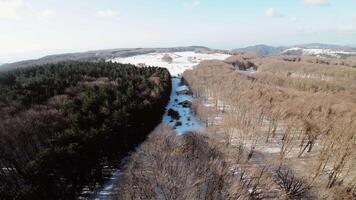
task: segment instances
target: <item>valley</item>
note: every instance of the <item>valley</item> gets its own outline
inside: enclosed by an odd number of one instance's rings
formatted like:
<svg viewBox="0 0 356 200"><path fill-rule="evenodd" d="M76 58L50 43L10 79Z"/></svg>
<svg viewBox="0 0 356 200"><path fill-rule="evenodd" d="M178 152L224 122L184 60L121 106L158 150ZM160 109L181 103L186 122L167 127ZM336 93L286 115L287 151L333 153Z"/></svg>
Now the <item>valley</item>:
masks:
<svg viewBox="0 0 356 200"><path fill-rule="evenodd" d="M222 59L202 60L195 67L187 67L182 74L183 84L187 84L192 90L190 117L197 117L202 126L195 128L188 123L187 127L177 128L176 121L165 115L164 122L170 122L168 127L163 126L154 132L133 155L123 173L124 181L117 185L117 193L111 198L137 198L145 193L148 198L158 198L162 195L171 198L189 198L185 196L205 195L216 198L241 199L259 198L264 199L318 199L324 197L336 200L338 195L352 199L354 194L356 170L353 150L356 146L354 135L355 126L354 121L355 112L353 108L356 102L354 97L356 68L353 68L353 63L344 60L309 56L298 57L281 55L266 57L260 57L253 53L242 52ZM177 144L186 145L194 156L195 148L200 148L200 140L208 142L209 146L203 147L216 149L222 157L215 157L217 163L223 162L225 167L214 180L214 184L219 184L218 177L228 180L222 188L210 188L212 183L205 179L209 170L199 175L190 169L183 171L165 171L164 169L177 166L186 167L187 161L172 152L181 151ZM143 58L125 58L137 64L155 63L160 65L160 59L166 54L157 55L153 54ZM188 177L203 179L199 187L209 187L208 191L194 190L183 191L190 180ZM160 192L149 193L145 178L156 184ZM155 174L163 179L156 180L152 177L138 177L132 181L137 174ZM163 173L141 163L153 161L152 165L162 167ZM205 167L197 160L191 157L190 162L198 169ZM136 161L147 167L131 168ZM181 192L171 193L169 187L178 187ZM163 145L166 153L162 153L157 144ZM175 105L170 103L167 109L176 109ZM212 168L218 167L211 163L206 165ZM228 188L236 186L233 193ZM334 99L342 95L342 101ZM130 188L137 186L140 191ZM171 159L172 153L177 157ZM180 82L178 78L172 78L176 81ZM295 186L287 187L288 183ZM163 159L156 159L157 155ZM210 189L215 192L209 194ZM173 134L175 129L178 135ZM172 72L177 72L173 67Z"/></svg>
<svg viewBox="0 0 356 200"><path fill-rule="evenodd" d="M356 0L314 0L234 1L193 0L108 0L102 1L74 0L0 0L0 200L356 200Z"/></svg>
<svg viewBox="0 0 356 200"><path fill-rule="evenodd" d="M179 88L184 87L180 74L181 74L187 69L191 69L198 63L206 59L225 59L230 55L222 54L206 54L191 52L173 52L171 53L164 53L156 54L158 53L122 58L112 59L107 62L116 62L130 64L135 64L142 67L149 66L158 66L167 68L173 76L171 79L172 83L172 89L169 102L166 108L166 111L162 119L162 125L167 126L172 128L176 134L180 135L189 132L203 132L205 125L196 118L191 109L191 105L185 106L182 103L186 101L192 103L193 99L188 88L187 92L183 94L178 93ZM111 198L115 193L116 188L119 183L122 173L121 171L116 171L102 189L94 194L93 199L103 200ZM166 54L173 58L172 62L168 63L161 60ZM170 112L177 112L177 116L173 117Z"/></svg>
<svg viewBox="0 0 356 200"><path fill-rule="evenodd" d="M12 130L16 133L9 137L23 138L28 132L21 129L37 131L42 134L42 128L54 128L59 135L49 135L39 140L37 147L23 146L24 138L12 143L20 151L29 148L33 149L27 160L3 161L1 181L7 185L2 191L11 191L15 194L43 199L45 195L53 196L59 190L54 185L49 194L41 189L50 184L66 187L70 181L76 182L75 188L68 187L65 194L57 194L58 200L64 195L69 198L105 200L110 199L199 199L203 198L216 199L315 199L326 197L333 200L341 192L343 197L353 198L355 194L355 156L353 150L356 146L354 131L356 77L355 60L351 57L322 57L313 54L260 56L253 52L226 53L216 50L172 51L111 58L104 61L86 62L73 61L4 71L1 75L2 98L1 111L5 120L1 122L3 138ZM70 167L62 160L63 166L51 165L51 158L62 155L62 151L56 152L57 148L69 149L78 144L91 149L100 149L95 161L98 166L84 173L83 177L95 172L94 180L84 178L78 182L63 174L57 174L67 181L62 184L52 180L46 180L45 171L67 170L72 173L75 165L81 170L89 166L72 163ZM134 117L115 116L118 110L125 109L129 104L124 98L119 106L110 108L111 102L116 106L115 91L124 91L133 97L132 105L145 106L151 111L140 112L133 107ZM15 182L8 176L18 176L19 180L30 183L29 188L39 184L38 189L28 193L13 186ZM57 87L45 89L46 93L40 96L34 86L40 81L56 81ZM120 76L132 77L136 73L147 73L144 79L137 77L141 84L127 83ZM136 132L137 136L120 137L115 130L124 131L123 127ZM162 98L154 107L150 107L150 100L139 101L134 98ZM46 124L45 118L62 123L31 126L32 120ZM18 172L29 169L26 173L36 173L39 179L29 179ZM16 96L26 90L28 94L15 101L7 100L13 92ZM12 147L3 142L2 150L10 159ZM72 82L57 82L71 72L78 75L69 77ZM80 136L89 140L75 140L78 128L83 130ZM120 67L132 71L116 72ZM32 165L38 162L49 162L45 165ZM48 70L54 70L58 75L52 76ZM137 120L134 126L130 125L130 119ZM48 140L55 141L54 145L48 144ZM71 129L74 135L67 135ZM23 168L16 168L19 162ZM32 70L39 71L33 76ZM47 87L54 84L41 84ZM29 137L32 142L38 139ZM15 119L27 119L22 122ZM126 147L128 141L133 143ZM34 120L28 117L34 115ZM108 134L103 141L103 135ZM195 187L189 187L195 182ZM155 117L150 119L154 112Z"/></svg>

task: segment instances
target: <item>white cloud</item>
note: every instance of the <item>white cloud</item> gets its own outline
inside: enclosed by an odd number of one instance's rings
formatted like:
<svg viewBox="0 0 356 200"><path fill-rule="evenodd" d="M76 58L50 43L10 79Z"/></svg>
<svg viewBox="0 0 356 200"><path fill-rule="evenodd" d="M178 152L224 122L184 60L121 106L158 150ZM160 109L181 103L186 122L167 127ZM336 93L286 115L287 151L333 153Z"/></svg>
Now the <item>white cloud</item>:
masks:
<svg viewBox="0 0 356 200"><path fill-rule="evenodd" d="M54 15L53 11L49 9L41 10L37 10L32 8L21 0L0 0L0 19L13 20L19 20L31 18L43 19L47 19L53 16Z"/></svg>
<svg viewBox="0 0 356 200"><path fill-rule="evenodd" d="M264 15L267 17L284 17L284 15L278 12L273 8L267 8L269 9L265 10Z"/></svg>
<svg viewBox="0 0 356 200"><path fill-rule="evenodd" d="M187 10L191 10L199 6L200 6L201 3L200 0L190 0L192 1L187 1L183 2L183 8Z"/></svg>
<svg viewBox="0 0 356 200"><path fill-rule="evenodd" d="M113 10L109 9L105 9L107 10L100 10L96 12L96 16L98 17L105 18L112 18L118 20L119 18L119 16L117 12Z"/></svg>
<svg viewBox="0 0 356 200"><path fill-rule="evenodd" d="M327 0L304 0L304 3L308 5L317 5L315 6L328 5L329 3L329 1Z"/></svg>
<svg viewBox="0 0 356 200"><path fill-rule="evenodd" d="M356 20L356 13L354 13L353 16L353 20Z"/></svg>

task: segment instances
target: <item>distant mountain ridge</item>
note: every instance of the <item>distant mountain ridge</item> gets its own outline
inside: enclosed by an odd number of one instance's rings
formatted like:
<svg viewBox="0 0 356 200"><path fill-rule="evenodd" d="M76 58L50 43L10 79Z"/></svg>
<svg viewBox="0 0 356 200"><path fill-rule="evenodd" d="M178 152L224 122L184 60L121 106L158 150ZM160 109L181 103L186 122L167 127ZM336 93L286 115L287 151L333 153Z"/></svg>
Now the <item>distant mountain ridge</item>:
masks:
<svg viewBox="0 0 356 200"><path fill-rule="evenodd" d="M291 47L296 47L310 49L331 49L335 50L340 49L353 49L353 47L351 46L340 45L330 44L314 43L308 43L306 44L302 44L293 46Z"/></svg>
<svg viewBox="0 0 356 200"><path fill-rule="evenodd" d="M356 47L329 44L313 43L309 43L307 44L303 44L291 46L282 46L276 47L262 44L235 49L230 51L226 50L211 49L207 47L201 46L174 47L170 48L122 48L102 50L97 50L84 52L49 55L38 59L28 60L13 63L1 64L0 62L0 70L5 70L44 64L61 62L66 61L87 61L96 62L119 57L126 57L151 53L173 52L192 51L196 51L208 53L216 52L223 53L253 52L260 56L283 55L294 55L296 56L307 55L329 57L343 57L352 55L356 55Z"/></svg>
<svg viewBox="0 0 356 200"><path fill-rule="evenodd" d="M337 51L352 52L356 51L355 47L350 46L346 46L330 44L314 43L306 43L308 44L304 44L289 46L284 46L276 47L262 44L260 45L249 46L244 48L240 48L232 50L232 52L241 52L246 51L255 52L257 55L262 56L266 56L282 54L288 52L287 55L289 55L293 54L294 50L299 49L303 50L304 49L310 49L331 50ZM299 54L304 52L298 52L298 54Z"/></svg>
<svg viewBox="0 0 356 200"><path fill-rule="evenodd" d="M109 59L119 57L126 57L144 54L151 53L170 52L191 51L195 51L208 52L212 50L208 48L203 46L190 46L186 47L182 47L162 48L123 48L102 50L98 50L76 53L70 53L51 55L45 56L41 58L37 59L30 60L26 60L18 62L6 64L1 65L1 70L5 70L30 66L47 64L50 63L56 63L66 61L90 61L95 62Z"/></svg>
<svg viewBox="0 0 356 200"><path fill-rule="evenodd" d="M287 48L283 47L277 47L261 44L259 45L249 46L244 48L240 48L232 50L233 53L244 52L255 52L256 54L260 56L264 56L275 55L280 53Z"/></svg>

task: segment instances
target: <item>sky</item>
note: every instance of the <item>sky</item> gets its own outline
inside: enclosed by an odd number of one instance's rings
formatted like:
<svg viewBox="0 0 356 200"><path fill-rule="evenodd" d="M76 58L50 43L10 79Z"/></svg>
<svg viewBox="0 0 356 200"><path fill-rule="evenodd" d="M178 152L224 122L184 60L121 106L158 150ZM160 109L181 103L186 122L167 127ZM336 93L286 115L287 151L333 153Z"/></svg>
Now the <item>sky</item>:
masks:
<svg viewBox="0 0 356 200"><path fill-rule="evenodd" d="M6 63L26 59L36 58L50 54L114 48L149 47L164 47L198 45L205 46L212 48L230 49L259 44L278 45L291 45L315 42L333 44L352 45L356 44L356 0L213 0L0 0L0 63Z"/></svg>

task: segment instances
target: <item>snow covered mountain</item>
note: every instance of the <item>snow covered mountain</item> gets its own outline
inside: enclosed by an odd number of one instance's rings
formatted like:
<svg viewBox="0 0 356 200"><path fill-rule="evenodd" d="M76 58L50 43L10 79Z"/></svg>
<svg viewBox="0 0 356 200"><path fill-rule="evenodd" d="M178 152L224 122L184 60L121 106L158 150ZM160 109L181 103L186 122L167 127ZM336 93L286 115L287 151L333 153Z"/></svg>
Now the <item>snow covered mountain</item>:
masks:
<svg viewBox="0 0 356 200"><path fill-rule="evenodd" d="M283 47L277 47L265 45L257 45L233 50L233 52L237 52L246 51L254 52L261 56L280 55L290 55L301 56L305 55L308 56L329 57L340 58L349 56L356 55L356 48L348 46L334 45L330 44L312 43L307 44L303 44L291 46Z"/></svg>
<svg viewBox="0 0 356 200"><path fill-rule="evenodd" d="M285 55L290 55L303 56L307 56L328 57L339 58L356 55L356 50L354 49L348 49L350 50L344 49L332 49L312 48L308 48L294 47L285 50L280 54Z"/></svg>

